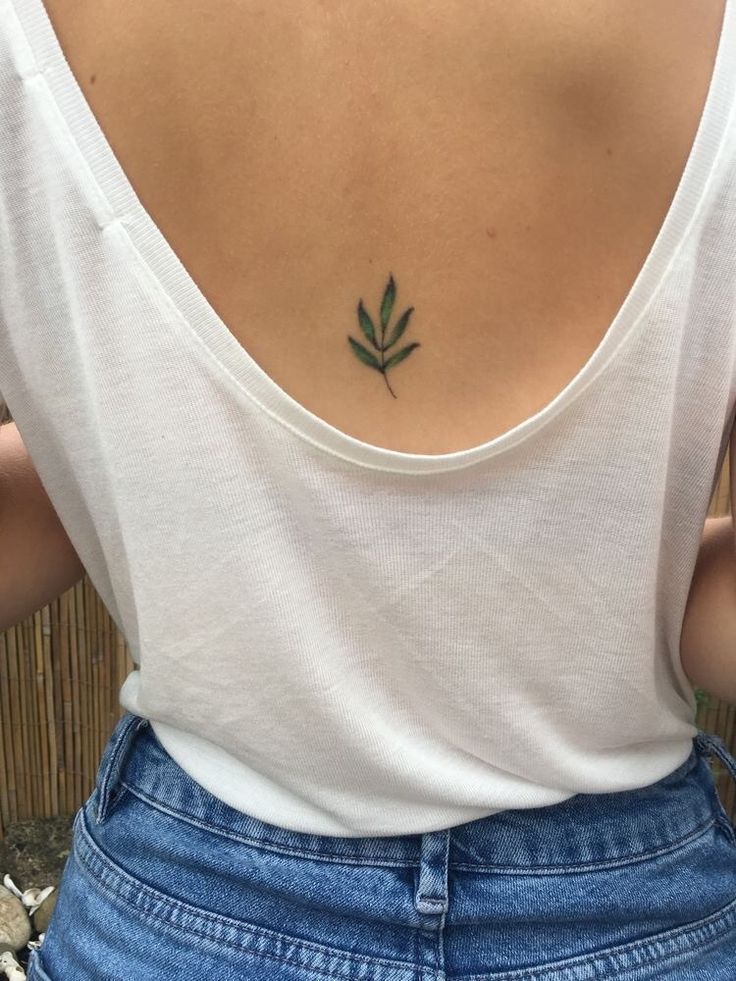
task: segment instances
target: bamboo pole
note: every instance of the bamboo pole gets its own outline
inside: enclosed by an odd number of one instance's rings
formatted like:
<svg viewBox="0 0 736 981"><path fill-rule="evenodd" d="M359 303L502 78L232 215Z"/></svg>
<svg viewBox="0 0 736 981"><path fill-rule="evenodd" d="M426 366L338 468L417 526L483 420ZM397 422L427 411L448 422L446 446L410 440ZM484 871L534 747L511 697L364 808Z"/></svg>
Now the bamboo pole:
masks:
<svg viewBox="0 0 736 981"><path fill-rule="evenodd" d="M56 751L55 764L57 804L57 813L64 813L66 775L64 766L63 733L64 716L61 666L59 652L58 627L56 620L56 604L52 604L49 608L49 646L51 662L52 691L54 707L53 711Z"/></svg>
<svg viewBox="0 0 736 981"><path fill-rule="evenodd" d="M54 689L55 691L51 645L51 633L49 621L50 607L46 606L41 612L41 631L43 647L43 659L46 726L46 736L48 747L48 754L50 815L58 815L58 772L55 707L54 702Z"/></svg>
<svg viewBox="0 0 736 981"><path fill-rule="evenodd" d="M82 794L82 763L81 744L82 738L80 712L81 691L80 686L80 670L76 645L73 641L75 631L71 630L71 620L73 611L72 600L72 594L69 589L63 597L66 621L66 634L69 647L69 658L71 670L71 685L72 697L71 704L73 711L72 719L73 753L74 794L70 804L70 811L75 811Z"/></svg>
<svg viewBox="0 0 736 981"><path fill-rule="evenodd" d="M68 592L70 622L69 627L70 647L72 654L72 660L76 667L78 697L74 700L77 715L78 739L75 758L78 762L77 769L77 785L76 800L81 802L85 798L86 778L88 763L88 755L87 746L89 737L88 714L88 701L89 693L87 681L87 653L84 641L84 634L80 637L78 613L76 603L76 592L72 587Z"/></svg>
<svg viewBox="0 0 736 981"><path fill-rule="evenodd" d="M6 826L10 821L10 806L8 794L8 790L12 765L8 754L10 745L7 736L7 731L11 723L12 717L10 709L7 686L8 669L7 664L7 636L3 633L0 637L0 834L4 839Z"/></svg>
<svg viewBox="0 0 736 981"><path fill-rule="evenodd" d="M16 766L14 750L14 725L15 709L13 703L13 693L11 687L12 663L11 656L12 630L6 634L5 655L5 671L3 688L5 696L4 702L7 707L7 723L4 727L4 738L6 753L8 778L7 785L7 796L8 804L7 819L9 823L17 820L17 811Z"/></svg>
<svg viewBox="0 0 736 981"><path fill-rule="evenodd" d="M76 641L80 656L80 663L82 674L81 684L83 693L82 700L84 740L82 750L82 795L85 800L89 795L89 773L94 763L94 734L92 721L94 696L92 681L94 652L91 648L90 639L84 627L84 613L83 590L80 583L76 583L73 589L75 616Z"/></svg>
<svg viewBox="0 0 736 981"><path fill-rule="evenodd" d="M34 634L33 638L35 695L38 713L37 743L39 747L40 765L41 800L40 804L42 816L47 817L52 815L50 791L51 781L51 771L49 757L48 719L46 695L47 681L45 674L45 665L42 610L33 619Z"/></svg>
<svg viewBox="0 0 736 981"><path fill-rule="evenodd" d="M71 696L68 659L68 645L64 643L64 637L60 625L60 598L53 601L52 628L52 643L55 659L59 667L60 716L61 724L59 764L60 792L62 796L61 805L65 813L69 813L72 797L70 769L69 762L72 758L71 749Z"/></svg>
<svg viewBox="0 0 736 981"><path fill-rule="evenodd" d="M86 576L77 586L79 593L82 614L81 618L84 629L86 649L90 658L90 682L91 688L89 694L91 706L91 724L94 738L92 756L90 763L90 784L93 784L99 758L97 750L100 728L100 718L99 705L103 694L101 690L102 682L100 670L100 652L96 644L91 628L91 608L94 602L91 586ZM80 608L78 604L78 617Z"/></svg>
<svg viewBox="0 0 736 981"><path fill-rule="evenodd" d="M18 778L22 768L22 760L19 713L20 701L18 686L16 649L17 645L17 626L9 631L8 658L8 684L11 708L11 723L9 730L12 755L12 778L8 785L11 806L10 821L17 821L22 818L22 810L19 806L25 789L18 785Z"/></svg>
<svg viewBox="0 0 736 981"><path fill-rule="evenodd" d="M43 793L41 775L41 759L38 700L36 696L35 673L36 647L34 640L36 614L28 618L25 624L23 650L24 683L29 711L29 718L28 725L32 764L32 770L30 783L31 791L31 800L29 814L34 815L39 815L43 813Z"/></svg>

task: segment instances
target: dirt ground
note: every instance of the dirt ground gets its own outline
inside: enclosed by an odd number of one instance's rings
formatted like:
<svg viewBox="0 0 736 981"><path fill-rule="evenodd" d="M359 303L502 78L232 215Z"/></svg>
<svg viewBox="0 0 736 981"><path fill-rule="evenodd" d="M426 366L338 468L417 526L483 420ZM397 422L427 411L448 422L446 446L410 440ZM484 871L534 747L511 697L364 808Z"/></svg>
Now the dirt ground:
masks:
<svg viewBox="0 0 736 981"><path fill-rule="evenodd" d="M5 874L9 874L20 891L33 887L44 888L50 885L57 886L70 851L74 815L66 817L40 818L13 823L6 828L5 838L0 841L0 883Z"/></svg>

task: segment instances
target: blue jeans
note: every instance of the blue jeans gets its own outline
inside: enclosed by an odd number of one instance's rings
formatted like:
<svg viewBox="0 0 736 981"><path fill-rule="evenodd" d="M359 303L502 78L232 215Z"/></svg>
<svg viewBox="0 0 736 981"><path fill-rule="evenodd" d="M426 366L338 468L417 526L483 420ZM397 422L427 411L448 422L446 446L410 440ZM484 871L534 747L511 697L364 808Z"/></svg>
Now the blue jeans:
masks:
<svg viewBox="0 0 736 981"><path fill-rule="evenodd" d="M264 823L223 803L188 776L163 749L148 722L127 712L117 723L100 762L95 789L75 816L72 849L61 879L57 904L41 946L30 955L28 981L360 981L646 981L733 981L736 977L736 831L720 800L707 757L714 754L736 778L736 762L717 737L698 731L689 759L659 782L633 791L576 795L553 806L503 811L450 829L408 835L346 838L305 834Z"/></svg>

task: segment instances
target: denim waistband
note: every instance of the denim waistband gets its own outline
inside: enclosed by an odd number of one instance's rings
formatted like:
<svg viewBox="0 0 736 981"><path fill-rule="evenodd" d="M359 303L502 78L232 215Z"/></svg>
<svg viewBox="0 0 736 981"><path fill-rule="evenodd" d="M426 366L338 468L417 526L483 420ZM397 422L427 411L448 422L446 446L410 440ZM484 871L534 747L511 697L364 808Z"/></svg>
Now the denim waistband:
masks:
<svg viewBox="0 0 736 981"><path fill-rule="evenodd" d="M240 836L251 845L296 851L342 862L415 866L420 862L429 880L446 874L447 865L459 868L533 870L615 862L667 848L701 832L705 826L719 820L735 836L734 826L719 800L707 757L716 755L736 779L736 760L729 754L720 738L698 730L690 755L679 767L654 784L631 790L598 794L577 794L557 804L537 808L506 810L444 830L396 836L338 837L304 833L266 823L219 800L187 774L163 749L149 721L127 712L120 718L107 744L97 772L94 813L97 823L103 823L123 789L165 812L206 830ZM433 903L428 893L428 913Z"/></svg>

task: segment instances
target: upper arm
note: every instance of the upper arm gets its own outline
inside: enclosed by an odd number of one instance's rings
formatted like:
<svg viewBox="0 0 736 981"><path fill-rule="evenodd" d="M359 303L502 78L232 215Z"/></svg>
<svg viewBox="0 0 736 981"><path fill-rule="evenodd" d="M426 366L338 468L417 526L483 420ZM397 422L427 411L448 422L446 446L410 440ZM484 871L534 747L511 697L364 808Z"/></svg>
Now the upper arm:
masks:
<svg viewBox="0 0 736 981"><path fill-rule="evenodd" d="M736 421L735 419L730 437L729 446L729 490L730 510L732 518L736 515Z"/></svg>
<svg viewBox="0 0 736 981"><path fill-rule="evenodd" d="M84 568L35 469L15 423L0 426L0 632L9 629L49 603L76 583L84 574Z"/></svg>

